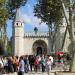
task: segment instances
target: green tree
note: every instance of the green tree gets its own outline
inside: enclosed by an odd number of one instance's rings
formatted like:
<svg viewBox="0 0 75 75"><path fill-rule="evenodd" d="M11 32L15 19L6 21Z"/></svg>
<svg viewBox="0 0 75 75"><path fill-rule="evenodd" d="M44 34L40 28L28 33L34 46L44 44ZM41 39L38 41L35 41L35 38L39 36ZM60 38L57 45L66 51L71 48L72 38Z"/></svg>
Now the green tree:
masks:
<svg viewBox="0 0 75 75"><path fill-rule="evenodd" d="M67 30L68 30L71 43L71 48L72 50L71 51L72 55L71 53L72 57L72 61L70 65L70 71L71 71L75 72L75 64L74 66L75 62L75 51L74 47L75 49L74 45L75 45L73 31L73 11L74 5L75 3L72 2L75 2L74 0L70 0L67 2L66 0L66 3L63 2L65 1L61 0L60 0L63 8L63 14L64 14L67 25L64 38L64 42L63 45L64 45L67 32ZM68 6L67 8L69 11L69 21L66 14L66 7L65 4L66 4L68 3L69 8Z"/></svg>
<svg viewBox="0 0 75 75"><path fill-rule="evenodd" d="M4 52L4 51L3 48L4 50L3 46L4 48L3 42L0 38L0 54L1 56Z"/></svg>
<svg viewBox="0 0 75 75"><path fill-rule="evenodd" d="M13 21L13 23L14 23L16 15L17 10L21 7L24 6L25 6L25 5L27 1L28 0L9 0L8 5L8 7L7 7L9 11L10 14L9 19L12 19ZM13 55L13 47L9 46L8 45L9 54L11 54L11 51ZM14 24L12 24L12 25L13 25ZM12 48L12 49L11 50L11 48Z"/></svg>
<svg viewBox="0 0 75 75"><path fill-rule="evenodd" d="M62 22L63 17L62 10L61 2L58 0L38 0L38 1L35 7L34 8L35 17L36 15L39 19L40 17L42 21L47 23L49 28L50 41L52 45L51 48L51 50L53 50L53 46L55 39L55 38L57 31L58 27ZM58 13L59 13L59 14L58 15Z"/></svg>
<svg viewBox="0 0 75 75"><path fill-rule="evenodd" d="M24 6L26 4L27 0L9 0L8 2L8 6L7 7L9 11L10 15L9 17L10 19L14 19L14 18L16 14L16 10L22 6Z"/></svg>
<svg viewBox="0 0 75 75"><path fill-rule="evenodd" d="M13 55L13 51L12 44L12 38L8 41L8 45L7 50L8 55Z"/></svg>
<svg viewBox="0 0 75 75"><path fill-rule="evenodd" d="M4 51L6 47L6 36L7 38L6 33L6 22L8 18L9 14L7 9L6 6L7 2L6 1L8 0L0 0L0 33L3 35L0 36L4 45L3 44Z"/></svg>
<svg viewBox="0 0 75 75"><path fill-rule="evenodd" d="M5 23L7 19L9 14L8 15L8 11L6 7L6 0L0 0L0 29L4 24L5 26Z"/></svg>
<svg viewBox="0 0 75 75"><path fill-rule="evenodd" d="M6 24L7 19L10 18L8 19L12 18L10 19L14 20L16 12L16 9L22 7L20 6L26 5L24 4L28 1L26 0L0 0L0 32L3 33L2 37L3 43L4 41L5 48L3 49L6 49L7 45L6 47L7 43L6 45L7 41L6 30L7 25Z"/></svg>
<svg viewBox="0 0 75 75"><path fill-rule="evenodd" d="M60 16L63 10L63 14L65 18L67 26L66 27L66 28L63 41L62 48L63 50L64 45L67 32L67 30L68 30L71 43L71 48L72 46L71 50L72 49L71 53L72 51L72 62L70 66L70 71L74 71L75 73L75 64L74 66L75 62L75 51L74 47L75 49L74 45L74 41L73 30L73 10L75 6L75 3L72 2L75 2L74 0L59 0L61 1L55 0L39 0L37 4L34 9L35 15L36 16L37 16L42 19L42 21L47 23L49 27L49 30L51 30L53 22L54 23L56 23L62 21L61 19L63 18L61 17ZM66 10L68 9L69 13L68 12L69 16L69 20L66 14ZM59 8L58 10L56 9ZM68 7L67 5L68 3ZM62 8L61 6L62 4ZM54 2L56 3L53 3ZM62 11L59 11L60 10ZM55 14L56 13L58 14ZM57 27L58 29L58 26Z"/></svg>

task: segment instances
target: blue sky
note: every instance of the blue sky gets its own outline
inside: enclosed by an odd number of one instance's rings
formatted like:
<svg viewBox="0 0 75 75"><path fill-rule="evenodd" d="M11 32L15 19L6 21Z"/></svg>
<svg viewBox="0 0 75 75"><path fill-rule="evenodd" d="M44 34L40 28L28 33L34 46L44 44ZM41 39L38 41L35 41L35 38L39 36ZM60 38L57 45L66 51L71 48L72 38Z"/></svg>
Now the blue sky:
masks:
<svg viewBox="0 0 75 75"><path fill-rule="evenodd" d="M48 28L46 24L45 23L41 23L40 25L41 19L39 19L36 17L35 17L33 12L34 6L37 2L35 1L37 0L28 0L28 1L24 7L23 5L20 9L22 16L21 17L24 21L25 24L24 27L25 32L29 32L33 31L34 27L37 27L39 31L48 31ZM12 35L12 22L13 21L9 20L7 22L7 35L9 39Z"/></svg>

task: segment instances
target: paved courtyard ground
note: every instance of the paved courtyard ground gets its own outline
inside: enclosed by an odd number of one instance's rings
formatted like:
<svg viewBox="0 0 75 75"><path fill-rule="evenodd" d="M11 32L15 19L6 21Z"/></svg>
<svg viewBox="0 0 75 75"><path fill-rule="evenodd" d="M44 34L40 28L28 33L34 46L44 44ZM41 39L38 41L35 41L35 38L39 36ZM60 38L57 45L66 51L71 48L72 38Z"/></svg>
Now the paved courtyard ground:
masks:
<svg viewBox="0 0 75 75"><path fill-rule="evenodd" d="M25 73L25 75L47 75L46 71L45 73ZM3 74L6 75L17 75L17 73L12 73L14 74ZM50 75L56 75L54 73L50 73Z"/></svg>
<svg viewBox="0 0 75 75"><path fill-rule="evenodd" d="M75 75L75 73L64 72L64 70L62 66L57 67L59 66L55 67L51 70L51 71L50 75ZM43 72L36 72L38 73L34 72L28 72L30 73L25 73L25 75L48 75L47 72L41 73ZM11 73L9 74L2 74L5 75L17 75L17 73ZM66 70L67 72L68 70L68 66Z"/></svg>
<svg viewBox="0 0 75 75"><path fill-rule="evenodd" d="M75 75L75 73L70 73L68 72L66 73L62 72L64 73L59 72L57 73L53 72L49 74L52 75ZM49 75L45 72L46 73L39 72L37 73L25 73L25 75ZM17 75L17 73L12 73L14 74L9 73L11 74L2 74L5 75Z"/></svg>

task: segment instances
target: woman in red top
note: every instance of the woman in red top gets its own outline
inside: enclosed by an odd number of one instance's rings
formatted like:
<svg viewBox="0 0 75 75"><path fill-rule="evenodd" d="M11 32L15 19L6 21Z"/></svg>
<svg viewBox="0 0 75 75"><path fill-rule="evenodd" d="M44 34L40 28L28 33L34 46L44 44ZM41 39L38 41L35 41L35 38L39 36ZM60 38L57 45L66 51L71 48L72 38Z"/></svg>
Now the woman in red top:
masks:
<svg viewBox="0 0 75 75"><path fill-rule="evenodd" d="M34 64L34 69L36 73L39 65L39 63L38 58L36 58Z"/></svg>

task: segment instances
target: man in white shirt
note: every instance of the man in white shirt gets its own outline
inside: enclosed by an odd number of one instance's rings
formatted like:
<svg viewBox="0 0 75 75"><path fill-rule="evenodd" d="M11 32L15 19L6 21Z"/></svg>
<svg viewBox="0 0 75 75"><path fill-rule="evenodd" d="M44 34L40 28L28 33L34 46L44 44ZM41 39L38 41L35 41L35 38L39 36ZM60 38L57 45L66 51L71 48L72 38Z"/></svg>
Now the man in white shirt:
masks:
<svg viewBox="0 0 75 75"><path fill-rule="evenodd" d="M19 66L19 68L18 75L24 75L24 70L25 72L24 67L25 64L24 63L23 57L20 57Z"/></svg>
<svg viewBox="0 0 75 75"><path fill-rule="evenodd" d="M53 64L53 57L51 56L49 56L49 60L50 58Z"/></svg>
<svg viewBox="0 0 75 75"><path fill-rule="evenodd" d="M48 74L49 75L51 71L52 62L50 58L48 58L46 62L46 70Z"/></svg>

